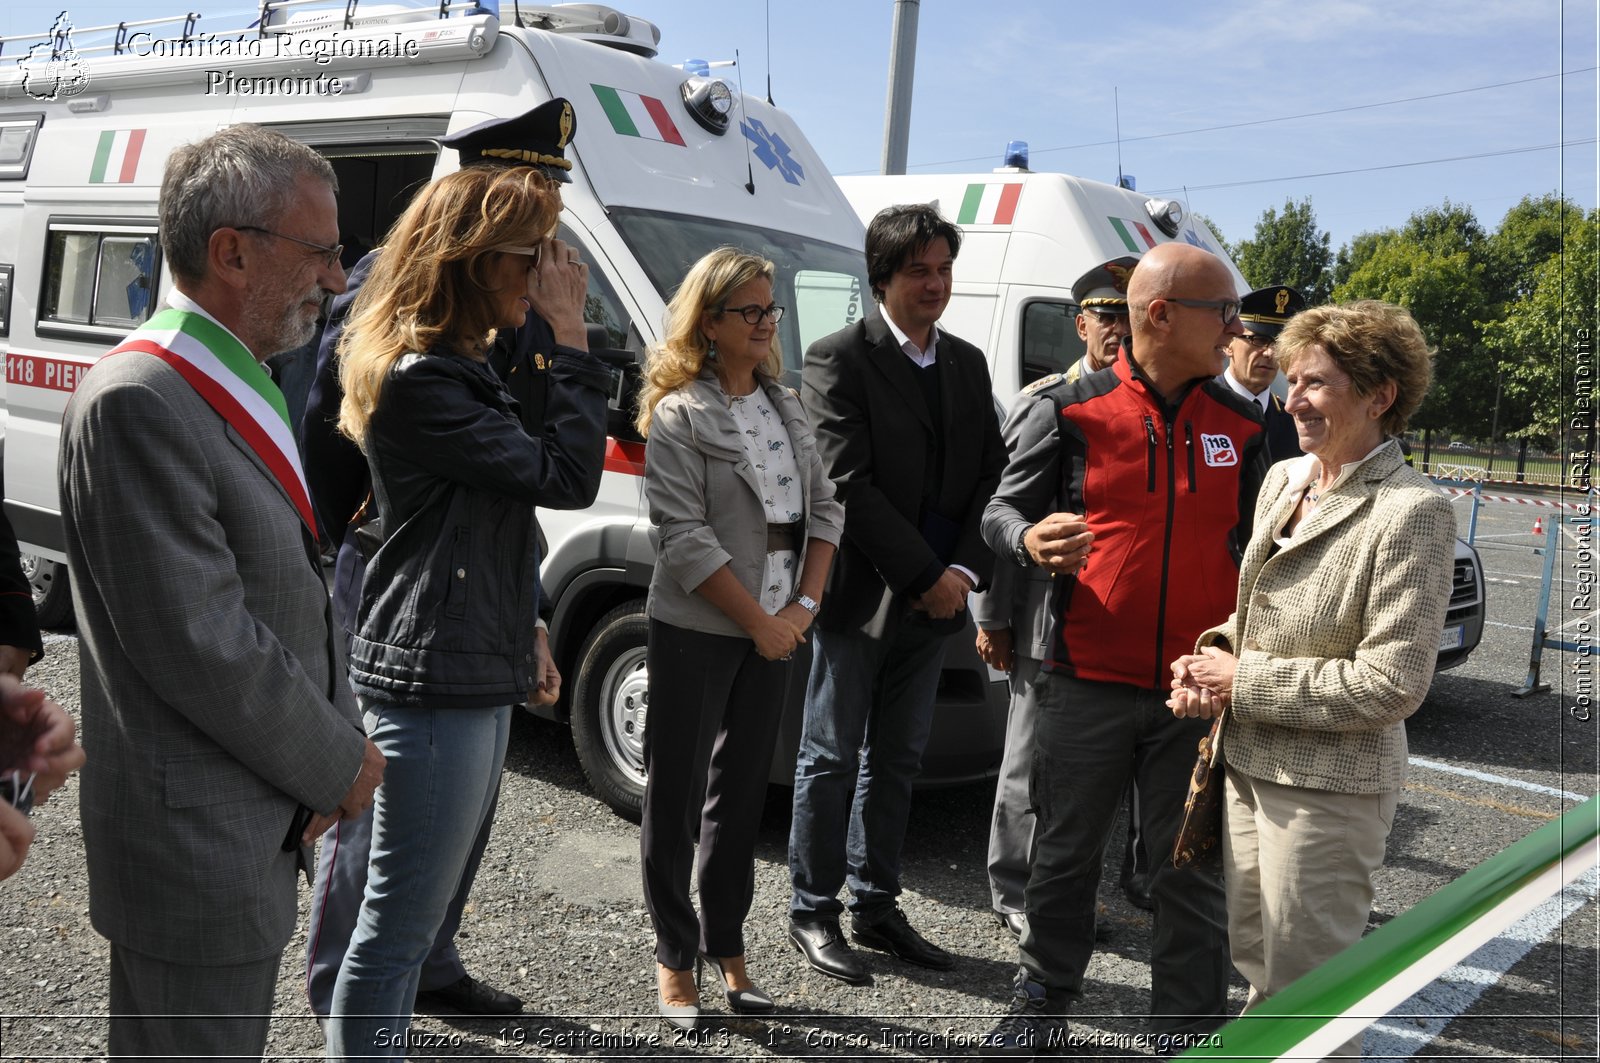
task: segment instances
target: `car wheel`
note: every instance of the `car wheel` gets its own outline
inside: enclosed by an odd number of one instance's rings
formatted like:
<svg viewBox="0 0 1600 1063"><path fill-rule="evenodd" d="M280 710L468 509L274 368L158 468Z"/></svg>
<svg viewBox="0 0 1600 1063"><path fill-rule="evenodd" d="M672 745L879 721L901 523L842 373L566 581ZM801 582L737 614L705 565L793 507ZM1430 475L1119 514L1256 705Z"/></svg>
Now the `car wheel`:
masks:
<svg viewBox="0 0 1600 1063"><path fill-rule="evenodd" d="M574 745L584 771L597 796L618 813L637 822L641 814L645 787L644 742L648 704L648 674L646 664L647 619L642 601L631 601L613 609L602 617L580 650L571 716Z"/></svg>
<svg viewBox="0 0 1600 1063"><path fill-rule="evenodd" d="M71 624L73 612L67 566L32 554L21 553L22 572L30 585L39 626L43 628L59 628Z"/></svg>

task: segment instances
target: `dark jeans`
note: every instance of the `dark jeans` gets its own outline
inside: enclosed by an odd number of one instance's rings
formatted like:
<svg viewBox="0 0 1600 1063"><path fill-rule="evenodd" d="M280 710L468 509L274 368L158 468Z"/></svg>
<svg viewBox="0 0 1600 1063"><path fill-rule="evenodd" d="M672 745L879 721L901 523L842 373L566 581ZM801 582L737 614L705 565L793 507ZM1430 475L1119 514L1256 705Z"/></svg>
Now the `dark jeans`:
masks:
<svg viewBox="0 0 1600 1063"><path fill-rule="evenodd" d="M700 950L719 959L744 954L743 925L753 901L754 853L778 729L793 663L762 659L750 639L690 631L652 619L649 624L647 659L652 685L643 754L648 775L642 815L641 856L645 901L657 934L656 960L671 969L690 970ZM697 872L701 910L698 920L690 896L690 874L699 840Z"/></svg>
<svg viewBox="0 0 1600 1063"><path fill-rule="evenodd" d="M1037 683L1038 716L1032 784L1037 818L1034 862L1026 893L1029 923L1021 942L1021 963L1051 996L1077 997L1094 945L1096 894L1107 842L1129 780L1138 784L1141 835L1152 859L1151 893L1154 903L1151 1006L1154 1032L1204 1032L1223 1024L1229 966L1222 881L1218 874L1173 868L1169 860L1199 742L1209 729L1209 721L1175 718L1165 704L1166 693L1122 684L1091 682L1045 672Z"/></svg>
<svg viewBox="0 0 1600 1063"><path fill-rule="evenodd" d="M899 625L886 639L876 639L853 632L811 630L813 657L807 688L803 729L797 762L789 856L793 890L791 917L800 922L839 915L838 889L849 882L852 912L868 923L882 917L900 895L900 859L911 803L912 784L918 774L931 726L946 637L914 622Z"/></svg>

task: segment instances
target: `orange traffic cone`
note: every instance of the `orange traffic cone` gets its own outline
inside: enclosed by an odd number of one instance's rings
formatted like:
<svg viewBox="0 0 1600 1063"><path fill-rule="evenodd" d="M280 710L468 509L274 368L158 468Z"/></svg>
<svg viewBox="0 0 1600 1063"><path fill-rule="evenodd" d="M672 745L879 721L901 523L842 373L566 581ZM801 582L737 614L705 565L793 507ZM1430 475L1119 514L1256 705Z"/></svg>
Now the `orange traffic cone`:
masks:
<svg viewBox="0 0 1600 1063"><path fill-rule="evenodd" d="M1542 516L1536 516L1535 524L1531 533L1536 536L1543 534Z"/></svg>

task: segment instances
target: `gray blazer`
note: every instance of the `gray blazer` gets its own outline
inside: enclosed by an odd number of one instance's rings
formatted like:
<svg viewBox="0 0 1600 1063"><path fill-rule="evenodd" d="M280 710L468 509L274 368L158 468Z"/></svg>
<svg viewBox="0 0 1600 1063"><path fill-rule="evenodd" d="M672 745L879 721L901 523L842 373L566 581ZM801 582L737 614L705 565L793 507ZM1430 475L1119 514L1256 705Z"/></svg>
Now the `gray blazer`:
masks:
<svg viewBox="0 0 1600 1063"><path fill-rule="evenodd" d="M1297 526L1287 546L1273 552L1273 536L1300 495L1287 489L1292 460L1273 466L1259 496L1252 539L1243 556L1236 612L1223 624L1200 635L1199 647L1226 640L1239 658L1231 711L1219 745L1229 766L1270 782L1346 793L1386 792L1402 788L1408 756L1404 720L1420 706L1431 683L1452 582L1455 520L1449 501L1425 477L1404 463L1398 446L1392 442L1369 459Z"/></svg>
<svg viewBox="0 0 1600 1063"><path fill-rule="evenodd" d="M87 752L80 799L93 926L112 942L166 961L205 966L244 963L280 954L295 928L298 845L283 851L298 805L330 813L354 782L365 742L329 614L329 599L296 509L243 439L166 363L145 354L125 352L96 364L73 396L64 415L59 465L60 498L80 639L83 744Z"/></svg>
<svg viewBox="0 0 1600 1063"><path fill-rule="evenodd" d="M697 380L660 400L654 412L646 449L645 496L660 539L646 607L651 617L682 628L713 634L747 637L742 628L694 590L719 568L728 564L743 587L758 599L767 552L767 521L758 482L745 455L736 423L713 371L707 368ZM843 510L822 465L800 400L779 382L760 381L787 429L802 476L804 517L797 582L804 563L805 541L814 538L837 545L843 530Z"/></svg>

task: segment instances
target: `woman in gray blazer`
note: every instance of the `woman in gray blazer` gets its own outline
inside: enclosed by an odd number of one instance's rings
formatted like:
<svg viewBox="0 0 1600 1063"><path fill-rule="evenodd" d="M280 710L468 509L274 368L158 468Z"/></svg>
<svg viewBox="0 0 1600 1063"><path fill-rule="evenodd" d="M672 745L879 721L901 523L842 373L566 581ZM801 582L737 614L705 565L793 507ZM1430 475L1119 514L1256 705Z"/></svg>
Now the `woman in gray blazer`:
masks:
<svg viewBox="0 0 1600 1063"><path fill-rule="evenodd" d="M1217 742L1225 765L1223 856L1233 963L1252 985L1246 1011L1359 939L1371 910L1373 875L1381 864L1406 770L1405 719L1419 707L1430 685L1452 582L1454 518L1448 499L1405 462L1396 439L1425 396L1432 372L1426 340L1411 315L1397 306L1366 301L1305 311L1292 319L1277 339L1277 356L1290 384L1286 409L1294 416L1303 456L1274 465L1259 495L1252 538L1242 560L1236 613L1199 637L1196 654L1175 661L1171 707L1178 716L1212 717L1227 705ZM1361 1054L1359 1035L1338 1054Z"/></svg>
<svg viewBox="0 0 1600 1063"><path fill-rule="evenodd" d="M669 306L666 341L649 353L637 427L647 437L645 495L660 542L647 603L651 702L644 747L647 776L641 845L645 899L656 931L657 978L662 1019L679 1029L693 1029L698 1021L698 980L702 960L718 970L728 1005L737 1012L769 1012L774 1003L746 974L742 928L753 898L753 854L776 735L791 678L791 657L813 621L844 522L797 396L778 381L782 366L776 328L785 308L773 304L774 265L758 256L724 246L694 264ZM700 913L697 917L688 892L697 836Z"/></svg>

